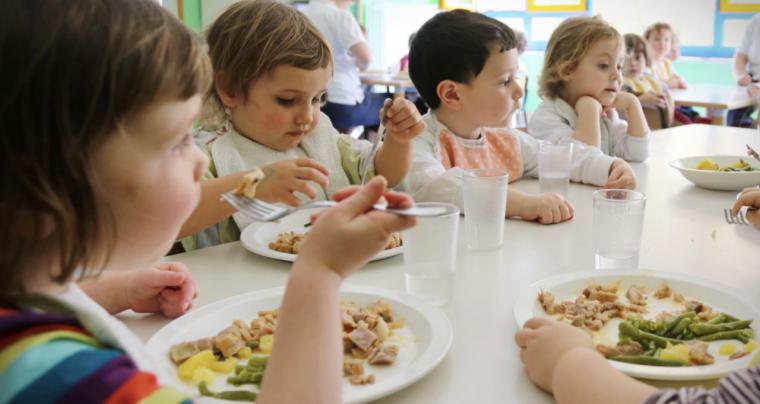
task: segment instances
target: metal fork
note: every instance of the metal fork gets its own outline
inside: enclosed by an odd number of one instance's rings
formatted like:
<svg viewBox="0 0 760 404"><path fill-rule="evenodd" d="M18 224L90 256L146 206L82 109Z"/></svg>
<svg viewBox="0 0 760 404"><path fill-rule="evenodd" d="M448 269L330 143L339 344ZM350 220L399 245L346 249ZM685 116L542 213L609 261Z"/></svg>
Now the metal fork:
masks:
<svg viewBox="0 0 760 404"><path fill-rule="evenodd" d="M747 155L752 157L757 160L760 161L760 155L752 148L747 144L746 145L747 151Z"/></svg>
<svg viewBox="0 0 760 404"><path fill-rule="evenodd" d="M736 215L732 213L731 209L727 208L724 211L724 217L727 223L732 224L748 225L751 223L747 220L746 215L747 209L745 208L740 209Z"/></svg>
<svg viewBox="0 0 760 404"><path fill-rule="evenodd" d="M287 207L283 207L266 202L256 198L250 198L236 195L231 192L226 192L222 194L222 199L234 207L241 213L257 221L266 222L273 221L289 215L299 210L311 208L330 207L334 206L338 203L334 201L315 201L293 208ZM399 209L387 208L387 205L381 204L375 204L372 209L379 210L404 216L412 216L429 217L438 216L446 213L446 209L441 207L414 207L407 209Z"/></svg>
<svg viewBox="0 0 760 404"><path fill-rule="evenodd" d="M366 177L370 166L374 160L376 154L379 148L379 144L385 133L385 129L384 125L387 120L386 115L389 108L392 103L392 99L386 99L380 113L381 117L380 122L376 136L373 140L371 149L369 155L360 165L360 173L361 185L364 185L367 179Z"/></svg>

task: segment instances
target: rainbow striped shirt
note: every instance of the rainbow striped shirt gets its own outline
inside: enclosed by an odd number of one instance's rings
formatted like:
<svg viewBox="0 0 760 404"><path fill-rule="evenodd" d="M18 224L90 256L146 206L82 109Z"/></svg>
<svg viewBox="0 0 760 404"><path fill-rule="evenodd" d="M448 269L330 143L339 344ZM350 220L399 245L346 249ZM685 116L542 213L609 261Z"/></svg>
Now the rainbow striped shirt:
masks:
<svg viewBox="0 0 760 404"><path fill-rule="evenodd" d="M159 386L154 374L139 370L132 360L122 351L106 346L97 340L73 317L49 313L0 307L0 399L0 403L26 403L57 402L88 403L92 402L113 403L190 403L191 399L173 389Z"/></svg>

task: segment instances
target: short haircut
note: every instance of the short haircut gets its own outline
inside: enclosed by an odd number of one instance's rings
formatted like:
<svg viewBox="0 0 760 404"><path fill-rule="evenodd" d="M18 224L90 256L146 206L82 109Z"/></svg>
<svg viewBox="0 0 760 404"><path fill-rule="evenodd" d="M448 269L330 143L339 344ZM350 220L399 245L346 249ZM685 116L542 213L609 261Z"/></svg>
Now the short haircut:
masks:
<svg viewBox="0 0 760 404"><path fill-rule="evenodd" d="M662 31L669 31L672 35L673 31L671 26L667 23L661 22L657 22L647 27L644 33L644 39L648 40L652 34L658 33Z"/></svg>
<svg viewBox="0 0 760 404"><path fill-rule="evenodd" d="M546 48L543 68L539 82L539 94L543 97L554 99L560 97L564 89L564 82L562 76L573 72L594 44L600 40L609 39L620 40L621 36L617 30L601 18L597 16L593 17L580 16L566 19L555 29L550 38Z"/></svg>
<svg viewBox="0 0 760 404"><path fill-rule="evenodd" d="M288 65L309 70L331 67L332 55L329 45L323 36L304 14L288 4L275 0L244 0L232 5L219 15L206 32L210 56L214 71L214 86L208 91L201 120L205 126L217 126L224 118L223 114L224 106L215 88L220 87L229 93L246 95L249 87L256 79L266 75L280 65Z"/></svg>
<svg viewBox="0 0 760 404"><path fill-rule="evenodd" d="M122 135L124 122L158 102L188 99L207 90L211 79L211 68L203 41L154 0L5 0L0 18L0 119L4 127L0 135L0 171L4 176L0 186L0 302L23 293L23 280L42 247L55 248L59 261L49 263L61 270L56 274L48 274L55 282L64 283L81 267L83 276L105 267L113 249L117 230L109 207L103 205L102 188L93 169L93 155L109 137Z"/></svg>
<svg viewBox="0 0 760 404"><path fill-rule="evenodd" d="M638 35L633 33L629 33L624 35L625 50L626 54L631 54L637 59L640 55L644 55L646 66L649 67L650 65L650 60L647 45L644 39Z"/></svg>
<svg viewBox="0 0 760 404"><path fill-rule="evenodd" d="M467 84L481 72L491 54L491 50L495 45L500 52L515 48L517 43L514 33L509 27L497 20L478 13L462 10L455 10L439 13L424 24L416 33L411 40L409 56L409 75L421 96L432 109L440 107L440 100L437 94L437 85L446 79Z"/></svg>

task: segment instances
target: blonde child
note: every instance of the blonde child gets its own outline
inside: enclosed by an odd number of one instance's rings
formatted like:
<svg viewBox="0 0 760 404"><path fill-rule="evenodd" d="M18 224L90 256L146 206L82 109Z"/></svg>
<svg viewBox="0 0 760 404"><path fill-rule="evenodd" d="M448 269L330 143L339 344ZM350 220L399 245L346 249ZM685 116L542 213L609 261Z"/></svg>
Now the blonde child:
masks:
<svg viewBox="0 0 760 404"><path fill-rule="evenodd" d="M516 333L515 340L520 349L520 358L525 365L530 379L542 389L553 395L557 403L564 404L644 403L649 404L687 404L712 403L739 404L760 402L760 367L738 370L721 379L719 386L712 390L696 387L661 390L625 375L612 367L607 359L595 350L591 337L587 332L568 324L544 318L532 318ZM760 205L756 199L755 206Z"/></svg>
<svg viewBox="0 0 760 404"><path fill-rule="evenodd" d="M624 84L624 89L636 95L643 108L652 110L661 128L673 125L675 103L666 85L648 73L649 60L646 42L639 36L635 34L624 34L625 56L623 68Z"/></svg>
<svg viewBox="0 0 760 404"><path fill-rule="evenodd" d="M136 336L83 292L73 280L101 272L126 275L124 269L153 267L173 243L180 226L197 205L200 178L209 162L193 142L189 131L201 104L201 94L209 87L211 70L202 42L153 0L85 0L69 1L7 0L0 15L3 99L0 103L0 118L7 127L0 135L0 167L6 175L0 191L0 271L3 281L0 287L0 402L190 402L190 398L162 385L168 380ZM411 227L413 220L367 209L384 194L385 180L376 177L361 190L351 189L336 193L337 199L347 199L321 216L292 269L282 305L274 350L257 403L340 402L342 364L337 292L342 279L386 245L388 233ZM119 294L127 279L150 278L142 275L102 279L93 292ZM391 205L411 206L408 196L385 194ZM160 299L156 290L141 293Z"/></svg>
<svg viewBox="0 0 760 404"><path fill-rule="evenodd" d="M332 72L332 56L327 42L306 16L287 4L274 0L245 0L231 6L216 19L206 33L214 74L214 83L206 98L203 124L216 138L204 149L212 162L204 177L201 203L181 232L182 236L194 234L211 225L220 223L202 236L211 236L204 242L199 236L182 240L186 248L235 240L250 220L219 200L220 193L232 189L245 172L257 166L270 166L270 179L261 185L260 198L296 206L306 199L325 200L337 190L377 174L385 176L391 186L397 185L407 173L411 160L411 140L425 128L414 105L403 99L393 101L386 115L386 136L374 159L370 160L371 144L339 134L330 121L320 110Z"/></svg>
<svg viewBox="0 0 760 404"><path fill-rule="evenodd" d="M684 89L688 87L686 82L676 71L671 61L668 57L672 49L674 36L672 28L669 24L662 22L658 22L650 26L645 30L644 37L650 47L651 53L651 69L655 77L664 82L669 88Z"/></svg>
<svg viewBox="0 0 760 404"><path fill-rule="evenodd" d="M453 203L462 209L463 199L461 187L463 170L475 168L500 168L509 172L509 181L515 181L525 175L535 175L537 170L537 142L528 135L506 128L506 123L518 107L524 92L518 83L518 64L517 43L512 30L502 23L484 15L462 10L438 13L422 26L414 36L410 45L410 76L419 92L431 109L424 117L428 129L414 141L414 162L404 183L417 201L439 201ZM574 213L571 203L557 194L531 195L509 187L506 211L506 217L519 216L523 219L548 224L569 220Z"/></svg>
<svg viewBox="0 0 760 404"><path fill-rule="evenodd" d="M623 46L620 33L599 17L576 17L566 19L555 29L548 42L538 90L543 100L531 118L529 125L530 134L539 139L551 141L573 141L576 148L586 153L602 153L607 156L592 167L592 183L609 188L635 188L635 174L625 160L642 161L648 157L650 134L640 103L633 94L621 92L622 78ZM627 116L627 122L618 117L618 110Z"/></svg>

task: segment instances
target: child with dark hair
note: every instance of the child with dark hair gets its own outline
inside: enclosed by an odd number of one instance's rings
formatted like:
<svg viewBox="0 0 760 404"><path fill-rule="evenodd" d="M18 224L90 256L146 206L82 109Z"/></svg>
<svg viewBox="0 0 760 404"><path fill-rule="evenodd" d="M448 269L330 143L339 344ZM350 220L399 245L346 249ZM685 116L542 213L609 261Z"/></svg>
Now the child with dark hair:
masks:
<svg viewBox="0 0 760 404"><path fill-rule="evenodd" d="M481 14L460 10L455 10L438 14L422 26L412 40L410 54L410 76L416 87L432 110L423 117L428 129L413 141L413 165L405 181L408 189L418 201L441 201L453 203L461 207L463 198L461 188L463 170L479 168L499 168L508 171L510 182L525 176L537 176L538 141L523 132L506 128L507 123L519 106L524 90L519 84L517 41L512 30L499 21ZM533 220L548 224L567 220L572 217L573 209L569 201L556 194L531 195L509 187L507 201L507 217L520 216L525 220ZM573 181L598 183L595 167L609 167L603 162L608 158L588 147L573 154L571 177ZM607 177L604 172L601 183Z"/></svg>

